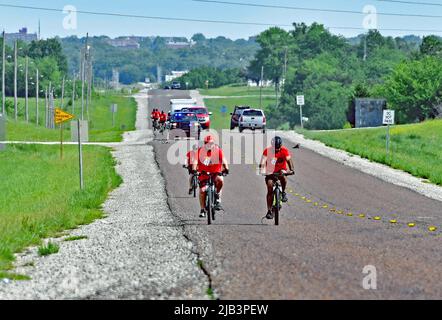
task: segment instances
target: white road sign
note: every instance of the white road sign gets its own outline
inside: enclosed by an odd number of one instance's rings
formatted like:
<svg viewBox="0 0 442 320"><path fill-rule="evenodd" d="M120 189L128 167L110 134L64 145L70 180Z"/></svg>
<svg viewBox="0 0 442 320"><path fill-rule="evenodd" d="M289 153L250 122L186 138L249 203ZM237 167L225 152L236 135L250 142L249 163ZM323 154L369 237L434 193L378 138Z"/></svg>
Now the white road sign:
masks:
<svg viewBox="0 0 442 320"><path fill-rule="evenodd" d="M304 95L298 95L297 98L297 105L300 106L306 105L305 104L305 100Z"/></svg>
<svg viewBox="0 0 442 320"><path fill-rule="evenodd" d="M395 122L395 111L393 110L384 110L383 113L383 124L389 125L393 125Z"/></svg>

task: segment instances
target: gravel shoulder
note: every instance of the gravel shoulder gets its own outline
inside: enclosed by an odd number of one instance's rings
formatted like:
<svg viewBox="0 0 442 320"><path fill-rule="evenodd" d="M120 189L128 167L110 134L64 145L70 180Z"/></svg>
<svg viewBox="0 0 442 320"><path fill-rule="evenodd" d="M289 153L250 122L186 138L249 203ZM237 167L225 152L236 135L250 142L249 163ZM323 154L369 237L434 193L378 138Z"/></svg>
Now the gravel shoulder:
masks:
<svg viewBox="0 0 442 320"><path fill-rule="evenodd" d="M147 126L147 111L146 94L136 96L139 107L137 115L137 130L126 134L123 142L137 144L116 146L113 153L118 162L117 171L125 181L120 187L112 192L102 208L108 217L76 229L64 237L56 239L47 239L60 245L60 252L43 258L38 256L36 247L32 247L17 256L15 273L28 275L33 280L25 281L0 281L0 299L207 299L208 279L198 265L198 257L194 251L193 244L184 237L182 225L172 214L167 204L164 180L155 161L152 147L147 144L153 137ZM86 239L67 242L63 240L70 236L86 236Z"/></svg>

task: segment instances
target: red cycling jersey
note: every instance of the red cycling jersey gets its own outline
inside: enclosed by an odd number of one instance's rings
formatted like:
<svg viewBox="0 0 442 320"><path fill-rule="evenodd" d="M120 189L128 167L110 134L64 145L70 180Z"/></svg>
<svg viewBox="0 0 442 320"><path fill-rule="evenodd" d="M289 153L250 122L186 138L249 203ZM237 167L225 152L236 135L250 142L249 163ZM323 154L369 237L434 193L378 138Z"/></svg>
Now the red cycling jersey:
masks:
<svg viewBox="0 0 442 320"><path fill-rule="evenodd" d="M287 161L289 157L291 157L290 151L285 147L283 145L279 151L275 153L275 151L274 147L269 147L264 150L263 155L263 156L267 157L266 164L265 163L266 169L266 173L268 174L275 173L279 173L283 170L287 170Z"/></svg>
<svg viewBox="0 0 442 320"><path fill-rule="evenodd" d="M158 120L159 120L160 116L160 112L158 111L156 111L152 113L152 115L153 119Z"/></svg>
<svg viewBox="0 0 442 320"><path fill-rule="evenodd" d="M224 157L223 151L219 146L215 145L213 148L208 150L204 147L199 148L198 153L198 171L200 172L204 171L208 173L222 173L222 162ZM204 180L208 177L204 176L200 176L200 180Z"/></svg>
<svg viewBox="0 0 442 320"><path fill-rule="evenodd" d="M161 113L160 116L159 120L161 121L159 122L166 122L167 120L167 115L165 113Z"/></svg>

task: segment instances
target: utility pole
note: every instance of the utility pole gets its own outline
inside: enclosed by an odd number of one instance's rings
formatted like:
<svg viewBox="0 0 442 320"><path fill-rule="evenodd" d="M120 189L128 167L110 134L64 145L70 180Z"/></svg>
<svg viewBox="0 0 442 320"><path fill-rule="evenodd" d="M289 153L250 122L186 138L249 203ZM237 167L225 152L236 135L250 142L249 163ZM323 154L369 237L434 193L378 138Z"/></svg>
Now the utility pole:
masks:
<svg viewBox="0 0 442 320"><path fill-rule="evenodd" d="M40 70L36 69L36 97L35 95L36 101L36 124L38 127L39 123L39 71Z"/></svg>
<svg viewBox="0 0 442 320"><path fill-rule="evenodd" d="M18 107L17 88L17 49L18 51L17 44L17 40L15 40L14 45L14 117L16 122L18 118Z"/></svg>
<svg viewBox="0 0 442 320"><path fill-rule="evenodd" d="M82 65L81 69L82 87L81 97L82 101L81 104L82 108L81 113L81 120L84 120L84 102L85 76L85 66L87 62L87 57L88 37L88 33L87 33L84 51L82 55Z"/></svg>
<svg viewBox="0 0 442 320"><path fill-rule="evenodd" d="M364 52L363 61L365 62L367 59L367 35L364 35Z"/></svg>
<svg viewBox="0 0 442 320"><path fill-rule="evenodd" d="M65 89L65 76L63 76L62 83L61 101L61 109L65 108L64 107L64 95L65 91L64 93Z"/></svg>
<svg viewBox="0 0 442 320"><path fill-rule="evenodd" d="M260 87L260 109L262 109L262 88L263 84L264 70L264 66L262 66L261 69Z"/></svg>
<svg viewBox="0 0 442 320"><path fill-rule="evenodd" d="M29 120L29 113L28 96L28 75L29 63L29 59L30 58L26 57L25 66L25 119L28 124Z"/></svg>
<svg viewBox="0 0 442 320"><path fill-rule="evenodd" d="M287 72L288 56L288 48L289 47L285 46L284 64L284 68L283 72L284 74L283 83L285 89L285 85L287 76Z"/></svg>
<svg viewBox="0 0 442 320"><path fill-rule="evenodd" d="M88 47L87 46L86 61L87 70L86 75L87 82L86 95L86 108L87 120L89 120L89 111L91 84L91 65L90 48Z"/></svg>
<svg viewBox="0 0 442 320"><path fill-rule="evenodd" d="M5 31L3 31L2 58L2 113L5 117L6 116L5 101L5 70L6 66L5 59L5 44L6 40L5 35Z"/></svg>
<svg viewBox="0 0 442 320"><path fill-rule="evenodd" d="M46 87L45 92L45 127L48 128L48 90Z"/></svg>
<svg viewBox="0 0 442 320"><path fill-rule="evenodd" d="M73 78L72 95L72 114L75 114L75 89L76 79L75 72Z"/></svg>

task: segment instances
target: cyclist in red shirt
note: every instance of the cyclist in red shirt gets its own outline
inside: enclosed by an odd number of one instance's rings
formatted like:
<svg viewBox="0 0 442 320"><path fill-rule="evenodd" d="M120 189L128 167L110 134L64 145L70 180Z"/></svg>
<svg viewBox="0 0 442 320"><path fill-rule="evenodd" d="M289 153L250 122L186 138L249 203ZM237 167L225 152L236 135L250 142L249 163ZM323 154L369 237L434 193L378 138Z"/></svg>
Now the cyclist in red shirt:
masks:
<svg viewBox="0 0 442 320"><path fill-rule="evenodd" d="M159 118L160 123L165 123L167 120L167 115L163 112L165 111L162 111Z"/></svg>
<svg viewBox="0 0 442 320"><path fill-rule="evenodd" d="M186 155L186 165L190 176L189 183L189 195L191 195L193 191L192 184L192 182L194 174L192 168L192 166L196 158L198 149L198 145L193 145L192 150L189 151Z"/></svg>
<svg viewBox="0 0 442 320"><path fill-rule="evenodd" d="M219 211L223 209L221 205L221 197L224 180L219 174L220 173L229 174L229 167L226 159L224 156L223 151L219 146L215 144L214 137L211 135L207 135L204 140L204 146L198 149L197 156L194 160L192 168L194 172L197 171L200 173L204 171L208 173L213 174L212 179L214 180L216 188L216 193L215 197L216 201L215 206L215 210ZM204 175L199 175L200 189L200 205L201 209L200 218L206 218L206 213L205 206L208 177Z"/></svg>
<svg viewBox="0 0 442 320"><path fill-rule="evenodd" d="M159 113L158 109L153 109L152 114L151 112L152 125L155 129L157 125L160 118L160 111Z"/></svg>
<svg viewBox="0 0 442 320"><path fill-rule="evenodd" d="M273 205L273 191L274 181L279 180L283 189L282 198L283 203L288 201L286 192L287 180L286 176L274 176L273 173L281 173L289 175L294 174L294 164L289 150L283 146L283 140L278 136L272 139L272 146L265 149L262 156L261 162L259 167L267 175L265 179L267 190L267 205L268 211L266 217L268 219L273 219L272 207ZM287 166L289 167L289 172L287 167Z"/></svg>

